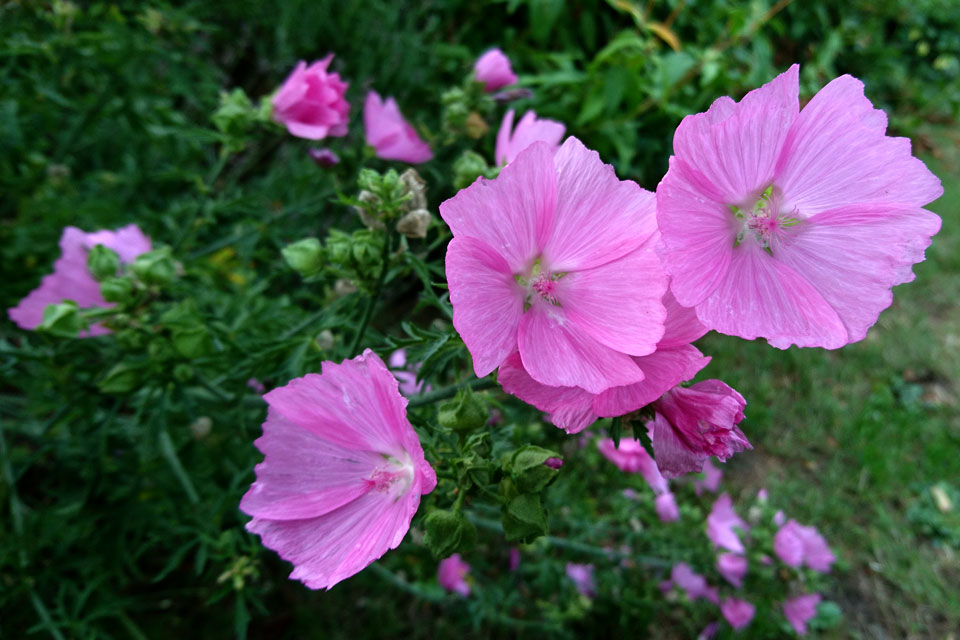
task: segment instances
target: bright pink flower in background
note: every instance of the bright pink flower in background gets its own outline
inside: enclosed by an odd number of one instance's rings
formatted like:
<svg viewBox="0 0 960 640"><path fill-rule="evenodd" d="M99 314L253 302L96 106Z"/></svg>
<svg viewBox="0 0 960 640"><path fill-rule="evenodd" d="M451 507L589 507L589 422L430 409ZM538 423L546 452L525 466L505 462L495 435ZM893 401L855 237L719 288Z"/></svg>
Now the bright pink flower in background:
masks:
<svg viewBox="0 0 960 640"><path fill-rule="evenodd" d="M697 320L693 310L679 306L668 291L662 301L666 310L665 332L651 355L630 358L645 374L642 382L610 388L598 394L575 387L557 387L538 383L525 370L519 354L513 354L501 365L498 380L506 391L550 414L551 422L571 433L577 433L591 424L599 417L619 416L639 409L655 400L678 384L695 376L711 360L690 344L707 331Z"/></svg>
<svg viewBox="0 0 960 640"><path fill-rule="evenodd" d="M151 241L134 223L115 230L103 230L87 233L73 226L64 228L59 243L61 255L54 263L54 271L42 279L40 286L28 294L16 307L8 309L8 316L21 328L31 330L42 324L44 310L48 305L61 303L65 300L72 300L81 308L101 307L106 308L115 306L102 298L99 284L90 273L87 266L88 252L99 243L117 253L121 263L132 263L139 255L151 251ZM111 333L108 329L99 325L93 325L79 336L88 337Z"/></svg>
<svg viewBox="0 0 960 640"><path fill-rule="evenodd" d="M559 469L563 466L564 462L562 458L555 457L551 457L544 461L545 465L553 469Z"/></svg>
<svg viewBox="0 0 960 640"><path fill-rule="evenodd" d="M360 571L401 542L419 505L421 495L434 490L437 476L425 460L418 436L406 417L406 400L399 394L397 381L376 354L368 349L360 356L340 363L324 362L322 373L297 378L263 396L269 407L263 435L255 443L266 458L254 468L258 477L241 501L241 509L253 517L246 529L261 536L263 543L295 566L290 576L314 589L328 588Z"/></svg>
<svg viewBox="0 0 960 640"><path fill-rule="evenodd" d="M807 623L816 616L818 606L822 598L820 594L810 594L795 597L786 601L783 605L783 613L789 623L797 634L802 636L807 634Z"/></svg>
<svg viewBox="0 0 960 640"><path fill-rule="evenodd" d="M694 601L702 598L717 604L719 600L716 588L709 586L705 577L693 571L689 565L681 562L672 567L670 579L659 584L661 591L667 592L675 586L685 592L689 600Z"/></svg>
<svg viewBox="0 0 960 640"><path fill-rule="evenodd" d="M664 522L676 522L679 518L679 510L673 493L667 492L657 496L655 499L655 508L659 519Z"/></svg>
<svg viewBox="0 0 960 640"><path fill-rule="evenodd" d="M748 559L742 556L732 553L723 553L718 555L717 560L717 570L729 583L738 588L742 586L743 578L747 572L748 568Z"/></svg>
<svg viewBox="0 0 960 640"><path fill-rule="evenodd" d="M389 96L384 103L378 93L370 91L366 98L364 106L364 122L366 142L375 149L377 156L384 159L393 160L415 164L427 162L434 157L428 144L422 140L412 126L404 119L395 100Z"/></svg>
<svg viewBox="0 0 960 640"><path fill-rule="evenodd" d="M669 490L667 481L663 478L658 469L656 463L646 450L641 442L632 438L621 438L618 448L612 438L602 438L597 441L597 447L602 455L624 472L641 474L655 493L661 494Z"/></svg>
<svg viewBox="0 0 960 640"><path fill-rule="evenodd" d="M340 137L346 135L349 118L349 105L345 98L348 83L342 81L338 73L329 73L328 68L334 54L330 54L308 66L301 60L272 99L274 119L285 126L290 134L305 139L317 140L330 136Z"/></svg>
<svg viewBox="0 0 960 640"><path fill-rule="evenodd" d="M859 80L845 75L830 82L799 112L797 64L767 84L747 94L738 104L726 97L716 100L707 112L685 117L676 131L669 171L657 189L658 219L663 236L665 268L672 277L671 288L681 305L695 307L700 320L712 330L749 339L764 337L778 349L791 346L836 348L862 339L892 299L892 286L913 280L912 265L924 259L924 251L941 226L939 217L921 208L943 194L939 180L911 152L909 139L886 137L886 114L872 107Z"/></svg>
<svg viewBox="0 0 960 640"><path fill-rule="evenodd" d="M485 85L484 90L489 93L504 87L517 83L517 77L512 70L510 62L506 55L498 48L494 48L487 51L478 58L473 66L476 80Z"/></svg>
<svg viewBox="0 0 960 640"><path fill-rule="evenodd" d="M652 354L663 335L666 312L661 301L666 285L654 247L656 232L652 195L630 181L619 181L612 168L574 138L569 138L557 153L545 142L535 142L502 170L496 180L481 179L440 205L440 213L453 232L445 260L455 326L472 355L476 374L483 378L516 352L515 362L539 385L580 388L594 394L615 386L640 382L646 377L632 357Z"/></svg>
<svg viewBox="0 0 960 640"><path fill-rule="evenodd" d="M566 575L574 584L580 594L591 598L595 596L596 592L594 580L594 564L589 564L566 563Z"/></svg>
<svg viewBox="0 0 960 640"><path fill-rule="evenodd" d="M802 525L791 519L778 530L774 537L773 544L774 551L781 560L789 566L797 568L804 564L815 571L827 573L836 559L825 540L815 527Z"/></svg>
<svg viewBox="0 0 960 640"><path fill-rule="evenodd" d="M405 396L411 396L430 391L430 385L424 385L423 381L417 381L417 372L420 367L420 363L416 363L409 366L407 364L406 353L405 349L400 348L392 352L388 360L389 366L393 371L393 375L398 379L400 392Z"/></svg>
<svg viewBox="0 0 960 640"><path fill-rule="evenodd" d="M713 463L711 458L707 458L704 462L703 470L704 476L702 479L696 479L694 482L694 489L697 496L701 495L703 491L708 491L714 493L718 490L723 477L723 471Z"/></svg>
<svg viewBox="0 0 960 640"><path fill-rule="evenodd" d="M547 119L538 119L532 110L528 110L513 129L514 109L506 112L497 135L495 153L495 160L497 165L504 165L513 161L524 150L533 143L539 141L545 142L555 149L559 149L561 141L565 132L565 127L562 123Z"/></svg>
<svg viewBox="0 0 960 640"><path fill-rule="evenodd" d="M735 630L739 630L748 626L753 619L755 614L755 606L747 601L734 598L727 598L720 604L721 613L726 620Z"/></svg>
<svg viewBox="0 0 960 640"><path fill-rule="evenodd" d="M732 505L732 501L729 495L724 493L715 501L707 518L707 535L717 548L723 548L736 553L744 553L744 547L735 528L738 528L744 532L748 531L749 527L745 521L737 515Z"/></svg>
<svg viewBox="0 0 960 640"><path fill-rule="evenodd" d="M470 586L466 580L466 576L470 573L470 565L462 560L460 554L456 553L439 562L437 578L440 585L446 590L457 593L464 597L470 596L471 591Z"/></svg>
<svg viewBox="0 0 960 640"><path fill-rule="evenodd" d="M678 386L665 394L654 404L655 414L652 433L653 450L660 470L668 478L687 473L701 471L706 460L713 455L723 462L734 454L752 447L737 425L744 417L745 400L738 392L719 380L706 380L686 388Z"/></svg>

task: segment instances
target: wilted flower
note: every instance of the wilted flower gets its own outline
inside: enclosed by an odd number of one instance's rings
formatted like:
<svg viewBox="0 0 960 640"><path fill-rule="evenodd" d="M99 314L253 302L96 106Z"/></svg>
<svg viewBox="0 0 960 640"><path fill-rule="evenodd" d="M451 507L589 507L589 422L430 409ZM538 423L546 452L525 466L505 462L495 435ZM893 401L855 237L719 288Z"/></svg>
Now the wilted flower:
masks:
<svg viewBox="0 0 960 640"><path fill-rule="evenodd" d="M773 539L773 547L776 554L786 565L796 568L805 565L816 571L825 573L829 571L832 564L836 559L823 537L815 527L802 525L791 519L778 530Z"/></svg>
<svg viewBox="0 0 960 640"><path fill-rule="evenodd" d="M913 280L912 265L924 259L924 251L941 226L939 217L920 208L942 195L941 183L911 152L909 139L886 137L887 117L864 96L862 83L849 75L834 79L799 111L797 64L766 85L747 94L738 104L726 97L716 100L707 112L686 117L677 128L669 171L658 187L658 219L663 236L665 268L671 276L671 288L681 305L694 307L701 322L711 329L749 339L764 337L778 349L791 346L836 348L862 339L892 299L892 286Z"/></svg>
<svg viewBox="0 0 960 640"><path fill-rule="evenodd" d="M473 356L476 375L485 376L518 351L520 364L533 380L544 386L576 386L595 394L614 386L641 382L646 375L631 357L652 354L663 335L665 310L661 301L666 285L654 247L656 236L651 195L630 181L618 181L613 170L575 138L569 138L556 154L547 143L535 142L493 180L480 179L439 206L441 214L455 235L447 249L446 266L454 324Z"/></svg>
<svg viewBox="0 0 960 640"><path fill-rule="evenodd" d="M745 549L735 528L745 531L749 529L747 523L740 518L733 509L731 498L724 492L714 503L710 513L707 518L707 535L717 548L723 548L736 553L743 553Z"/></svg>
<svg viewBox="0 0 960 640"><path fill-rule="evenodd" d="M496 138L495 160L497 165L504 165L513 161L518 154L534 142L541 141L550 145L555 149L559 149L566 127L561 123L547 119L538 119L532 109L526 113L513 129L514 110L507 110Z"/></svg>
<svg viewBox="0 0 960 640"><path fill-rule="evenodd" d="M517 76L513 73L509 59L499 48L494 48L487 51L478 58L473 66L476 80L485 85L484 90L489 93L504 87L514 84L517 80Z"/></svg>
<svg viewBox="0 0 960 640"><path fill-rule="evenodd" d="M818 606L822 598L820 594L810 594L795 597L788 600L783 604L783 613L789 623L797 634L802 636L807 634L807 624L812 618L816 616Z"/></svg>
<svg viewBox="0 0 960 640"><path fill-rule="evenodd" d="M436 484L436 474L424 458L418 437L405 415L406 400L398 393L398 383L377 355L368 349L362 355L338 364L324 362L322 374L308 374L264 395L269 407L263 435L255 443L266 458L254 468L258 477L241 501L240 509L253 516L246 529L261 536L263 543L295 566L290 578L299 579L312 589L328 588L360 571L401 542L419 505L421 495L431 492Z"/></svg>
<svg viewBox="0 0 960 640"><path fill-rule="evenodd" d="M102 297L100 285L89 272L87 263L89 251L97 245L102 245L115 252L121 264L131 264L139 255L151 251L151 241L134 223L115 230L103 230L87 233L75 227L69 226L64 229L59 242L61 255L54 263L54 271L42 279L40 286L28 294L16 307L8 309L8 314L12 321L24 329L34 329L42 323L44 309L50 304L56 304L66 300L73 300L81 308L101 307L106 308L114 306ZM111 332L104 327L96 324L79 334L82 338L101 335Z"/></svg>
<svg viewBox="0 0 960 640"><path fill-rule="evenodd" d="M742 581L748 569L748 561L746 557L732 553L723 553L718 555L717 560L717 570L729 583L738 588L742 587Z"/></svg>
<svg viewBox="0 0 960 640"><path fill-rule="evenodd" d="M346 135L349 116L349 105L345 98L348 83L342 81L338 73L328 73L328 68L333 57L332 53L308 66L301 60L272 99L273 107L273 118L285 126L291 135L306 139L317 140L330 136L340 137Z"/></svg>
<svg viewBox="0 0 960 640"><path fill-rule="evenodd" d="M433 154L428 144L422 140L410 124L404 119L395 100L391 96L384 102L378 93L370 91L366 98L364 106L364 122L366 142L375 149L377 156L384 159L394 160L416 164L426 162L433 158Z"/></svg>
<svg viewBox="0 0 960 640"><path fill-rule="evenodd" d="M728 598L723 601L720 606L722 615L735 630L739 630L748 626L753 619L755 614L755 606L744 600L733 598Z"/></svg>
<svg viewBox="0 0 960 640"><path fill-rule="evenodd" d="M589 564L566 563L566 575L574 584L580 594L589 598L596 596L596 590L594 580L594 564Z"/></svg>
<svg viewBox="0 0 960 640"><path fill-rule="evenodd" d="M463 561L459 553L455 553L439 563L437 577L439 584L445 589L465 597L469 596L471 592L471 588L466 580L466 576L470 573L470 565Z"/></svg>

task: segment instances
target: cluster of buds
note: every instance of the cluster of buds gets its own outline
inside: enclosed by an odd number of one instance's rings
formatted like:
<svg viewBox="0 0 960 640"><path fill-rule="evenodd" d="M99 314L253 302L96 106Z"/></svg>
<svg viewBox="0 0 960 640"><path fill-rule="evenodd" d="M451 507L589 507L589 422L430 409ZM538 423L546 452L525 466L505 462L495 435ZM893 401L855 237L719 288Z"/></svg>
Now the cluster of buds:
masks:
<svg viewBox="0 0 960 640"><path fill-rule="evenodd" d="M354 207L364 225L370 230L382 230L386 228L386 223L396 218L395 230L409 238L424 238L433 218L427 209L426 190L426 183L415 169L411 168L398 175L395 171L391 170L382 175L370 170L362 170L359 181L361 189Z"/></svg>

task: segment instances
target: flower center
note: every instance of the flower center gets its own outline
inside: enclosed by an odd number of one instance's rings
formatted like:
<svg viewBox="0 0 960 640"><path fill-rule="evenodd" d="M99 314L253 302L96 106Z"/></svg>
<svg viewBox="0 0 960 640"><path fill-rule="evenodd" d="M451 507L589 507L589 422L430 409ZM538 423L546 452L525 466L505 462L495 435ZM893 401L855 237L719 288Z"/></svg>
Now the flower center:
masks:
<svg viewBox="0 0 960 640"><path fill-rule="evenodd" d="M381 454L384 459L384 464L374 469L368 478L363 481L370 490L381 492L395 492L397 498L405 494L408 489L412 485L415 471L412 463L409 459L405 462L386 454Z"/></svg>
<svg viewBox="0 0 960 640"><path fill-rule="evenodd" d="M565 272L551 273L543 268L540 258L537 258L532 267L530 273L526 276L515 274L513 279L526 290L525 309L526 311L535 300L542 300L556 306L561 306L556 294L557 290L557 282L566 274Z"/></svg>
<svg viewBox="0 0 960 640"><path fill-rule="evenodd" d="M796 209L789 212L781 212L780 199L774 192L774 188L772 184L766 189L751 209L742 209L731 204L729 208L740 224L734 246L739 246L742 242L751 237L768 253L772 254L772 249L783 237L788 229L796 225L800 222Z"/></svg>

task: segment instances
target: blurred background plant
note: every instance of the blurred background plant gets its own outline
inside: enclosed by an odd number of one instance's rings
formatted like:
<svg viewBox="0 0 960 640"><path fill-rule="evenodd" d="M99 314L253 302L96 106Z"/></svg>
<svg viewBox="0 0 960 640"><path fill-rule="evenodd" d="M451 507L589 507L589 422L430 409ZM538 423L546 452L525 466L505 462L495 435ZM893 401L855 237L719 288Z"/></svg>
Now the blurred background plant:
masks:
<svg viewBox="0 0 960 640"><path fill-rule="evenodd" d="M362 228L360 191L395 187L403 166L372 158L363 141L360 108L368 88L396 98L406 117L432 146L437 158L419 167L429 211L455 192L453 164L470 150L490 164L502 107L460 89L477 55L493 45L504 48L529 93L509 106L559 121L626 177L652 190L663 175L678 120L723 95L739 96L800 61L802 99L842 72L860 77L896 135L906 135L946 185L946 196L930 207L945 219L915 283L903 288L866 341L836 352L786 351L713 334L703 340L712 370L747 396L746 430L756 448L727 465L727 489L746 510L761 486L796 519L819 526L841 560L813 628L828 637L941 637L960 626L957 527L960 427L956 403L960 361L959 208L960 5L949 0L842 2L547 0L383 2L56 2L0 3L0 305L11 308L50 271L62 227L113 228L135 221L161 250L161 277L145 276L143 299L117 307L112 337L78 340L19 330L4 316L0 322L0 501L10 513L0 523L0 633L60 638L504 636L645 634L655 638L692 637L718 616L716 609L666 598L657 586L680 561L719 583L703 524L711 501L679 488L680 522L659 523L651 500L628 500L621 489L646 490L521 403L478 388L476 395L498 419L489 442L457 431L457 406L431 404L452 396L449 385L470 375L468 354L450 324L441 263L449 233L436 217L423 238ZM237 502L251 481L264 407L258 392L356 353L361 338L385 358L400 346L431 390L410 413L429 447L441 447L458 461L415 519L412 542L423 542L424 514L461 505L478 531L474 550L461 554L470 565L471 597L446 596L436 581L436 561L422 545L406 543L369 570L325 593L314 593L285 578L290 568L243 530ZM299 59L317 60L331 51L353 114L348 137L326 140L340 158L336 167L318 166L306 141L294 139L257 110ZM499 467L500 455L530 444L561 454L565 463L543 495L543 515L520 523L551 532L522 547L520 570L510 573L502 514L487 512L481 493L513 467ZM757 622L740 635L762 637L785 633L772 575L744 586L758 609ZM588 598L565 575L566 563L593 564L596 590ZM454 98L475 109L469 132L443 121Z"/></svg>

